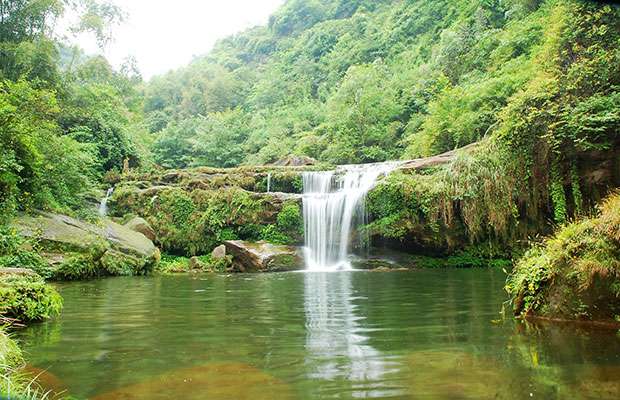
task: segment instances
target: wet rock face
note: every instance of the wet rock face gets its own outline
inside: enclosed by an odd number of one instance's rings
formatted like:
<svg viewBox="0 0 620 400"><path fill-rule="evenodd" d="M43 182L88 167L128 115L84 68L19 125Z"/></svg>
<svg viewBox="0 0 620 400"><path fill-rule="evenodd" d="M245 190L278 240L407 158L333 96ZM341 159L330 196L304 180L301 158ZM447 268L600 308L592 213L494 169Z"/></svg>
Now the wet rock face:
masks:
<svg viewBox="0 0 620 400"><path fill-rule="evenodd" d="M276 245L261 241L257 242L237 241L226 241L225 246L228 253L233 256L233 270L236 272L271 272L300 270L304 268L304 264L302 254L300 249L294 246Z"/></svg>
<svg viewBox="0 0 620 400"><path fill-rule="evenodd" d="M36 215L23 215L16 218L11 224L25 237L34 239L39 242L43 249L42 255L46 257L51 266L58 271L65 271L69 268L78 269L83 272L76 271L73 279L78 278L80 274L85 273L89 276L112 275L132 275L148 273L159 260L159 251L145 235L113 222L106 219L103 227L87 223L64 215L40 212Z"/></svg>

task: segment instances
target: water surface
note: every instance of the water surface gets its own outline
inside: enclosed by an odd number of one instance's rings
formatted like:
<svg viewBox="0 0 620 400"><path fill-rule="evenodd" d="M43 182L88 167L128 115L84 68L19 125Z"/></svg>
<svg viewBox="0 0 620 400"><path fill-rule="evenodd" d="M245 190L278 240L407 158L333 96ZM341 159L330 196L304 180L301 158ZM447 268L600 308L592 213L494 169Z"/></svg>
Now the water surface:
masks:
<svg viewBox="0 0 620 400"><path fill-rule="evenodd" d="M33 370L45 370L41 377L51 388L66 389L77 398L106 399L343 399L368 398L419 399L616 399L620 397L620 337L613 331L579 331L569 326L534 327L500 319L505 276L501 271L479 270L431 270L387 273L356 271L246 275L207 275L109 279L58 285L66 304L61 318L25 329L18 334Z"/></svg>

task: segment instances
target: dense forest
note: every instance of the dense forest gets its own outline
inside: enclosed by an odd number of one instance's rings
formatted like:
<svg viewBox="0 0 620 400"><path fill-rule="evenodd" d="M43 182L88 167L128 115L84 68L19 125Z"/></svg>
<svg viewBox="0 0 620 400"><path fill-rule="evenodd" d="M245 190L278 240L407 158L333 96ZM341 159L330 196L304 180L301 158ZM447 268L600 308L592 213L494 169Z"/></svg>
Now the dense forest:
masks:
<svg viewBox="0 0 620 400"><path fill-rule="evenodd" d="M580 152L610 148L619 127L618 10L613 6L594 3L523 0L491 1L289 1L271 17L268 25L257 27L220 41L212 51L186 67L144 82L131 59L117 72L100 56L88 56L53 35L54 24L70 2L53 2L3 1L2 20L2 137L1 202L4 210L39 208L78 208L83 195L107 173L122 170L125 160L131 168L206 166L224 167L269 163L293 153L336 164L405 159L436 154L487 138L497 138L530 161L545 157L553 174L571 175ZM122 18L122 12L107 3L81 2L82 17L76 29L95 31L103 46L110 40L110 28Z"/></svg>

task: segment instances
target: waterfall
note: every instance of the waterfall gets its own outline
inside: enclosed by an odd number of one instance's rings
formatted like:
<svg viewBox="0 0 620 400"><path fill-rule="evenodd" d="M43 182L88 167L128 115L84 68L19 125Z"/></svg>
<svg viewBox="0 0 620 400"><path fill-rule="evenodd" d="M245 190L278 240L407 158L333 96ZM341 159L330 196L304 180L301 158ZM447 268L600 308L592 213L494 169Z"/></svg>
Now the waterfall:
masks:
<svg viewBox="0 0 620 400"><path fill-rule="evenodd" d="M107 205L108 201L112 194L114 190L113 186L107 190L105 197L101 200L98 211L101 217L105 217L107 214Z"/></svg>
<svg viewBox="0 0 620 400"><path fill-rule="evenodd" d="M268 173L267 178L267 193L270 193L271 189L271 177L272 177L271 173Z"/></svg>
<svg viewBox="0 0 620 400"><path fill-rule="evenodd" d="M366 215L364 204L365 197L380 176L385 176L400 164L396 162L340 166L335 171L309 172L303 173L303 210L307 268L314 270L325 270L350 269L350 264L347 259L351 234L360 223L364 221Z"/></svg>

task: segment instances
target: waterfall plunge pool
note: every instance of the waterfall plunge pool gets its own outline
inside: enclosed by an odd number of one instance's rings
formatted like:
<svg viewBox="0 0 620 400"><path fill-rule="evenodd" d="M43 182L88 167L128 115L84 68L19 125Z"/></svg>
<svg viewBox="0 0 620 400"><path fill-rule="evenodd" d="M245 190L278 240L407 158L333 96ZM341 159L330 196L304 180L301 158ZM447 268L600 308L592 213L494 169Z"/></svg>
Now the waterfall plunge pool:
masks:
<svg viewBox="0 0 620 400"><path fill-rule="evenodd" d="M498 321L503 301L504 272L491 269L378 272L355 271L228 275L162 276L109 279L58 284L66 306L60 318L23 329L16 334L32 367L50 389L63 390L80 399L353 399L357 398L406 399L617 399L620 388L620 340L614 331L577 332L573 326L534 326L512 320Z"/></svg>

